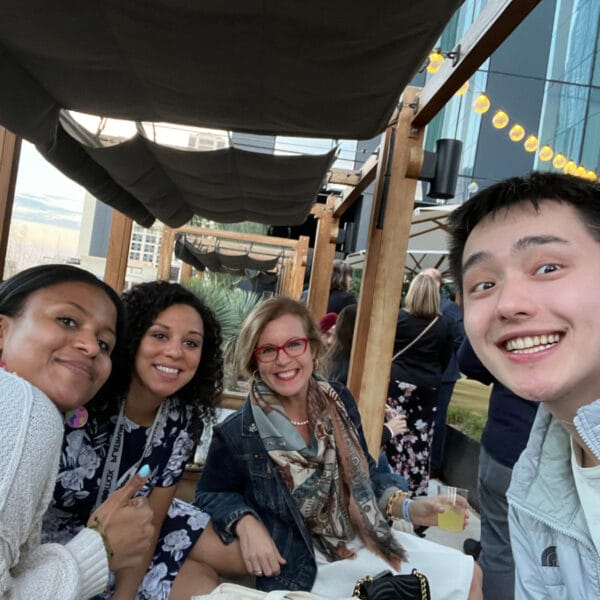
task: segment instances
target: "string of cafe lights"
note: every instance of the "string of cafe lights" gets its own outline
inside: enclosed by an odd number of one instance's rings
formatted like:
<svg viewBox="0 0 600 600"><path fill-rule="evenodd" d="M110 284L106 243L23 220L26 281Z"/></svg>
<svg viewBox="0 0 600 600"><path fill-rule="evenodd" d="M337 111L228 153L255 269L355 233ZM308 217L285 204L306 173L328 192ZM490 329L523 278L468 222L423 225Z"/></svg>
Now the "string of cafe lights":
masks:
<svg viewBox="0 0 600 600"><path fill-rule="evenodd" d="M523 141L523 147L526 152L532 153L538 151L539 161L546 162L552 161L552 166L566 174L577 176L592 181L598 180L597 174L583 165L579 165L563 153L557 152L548 144L544 144L540 147L537 133L527 132L521 124L514 122L508 131L509 139L516 143ZM428 56L427 72L436 73L441 67L446 57L438 47ZM491 107L491 102L486 93L482 92L473 101L472 107L475 112L482 115L487 113ZM506 111L498 108L492 118L492 126L498 130L505 129L511 121ZM463 95L469 90L469 83L467 80L455 94Z"/></svg>

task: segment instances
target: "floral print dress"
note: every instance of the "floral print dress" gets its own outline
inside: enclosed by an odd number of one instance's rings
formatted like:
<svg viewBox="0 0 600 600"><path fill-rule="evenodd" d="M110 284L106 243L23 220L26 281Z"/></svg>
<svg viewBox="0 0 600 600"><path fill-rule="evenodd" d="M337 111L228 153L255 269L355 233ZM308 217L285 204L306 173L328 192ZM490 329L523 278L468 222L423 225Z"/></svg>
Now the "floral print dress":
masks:
<svg viewBox="0 0 600 600"><path fill-rule="evenodd" d="M439 388L424 386L417 386L413 384L392 379L389 385L387 403L389 407L406 415L408 429L406 433L391 438L387 443L386 450L388 461L393 471L404 478L408 483L408 489L413 497L427 495L429 480L430 453L434 427L434 417L439 394Z"/></svg>
<svg viewBox="0 0 600 600"><path fill-rule="evenodd" d="M43 541L65 543L84 527L97 501L106 459L119 417L115 415L107 423L91 416L83 429L67 430L64 439L53 503L43 521ZM187 430L191 419L191 409L175 398L168 398L162 412L162 417L156 426L150 443L147 439L151 429L137 425L124 417L123 451L118 473L119 477L130 468L148 464L151 469L150 479L139 494L147 496L156 487L169 487L175 485L181 477L194 447ZM137 600L167 600L173 581L191 549L197 541L209 519L208 514L189 504L174 498L164 520L152 561L137 594ZM97 598L109 598L111 591L106 594ZM111 590L114 583L111 576Z"/></svg>

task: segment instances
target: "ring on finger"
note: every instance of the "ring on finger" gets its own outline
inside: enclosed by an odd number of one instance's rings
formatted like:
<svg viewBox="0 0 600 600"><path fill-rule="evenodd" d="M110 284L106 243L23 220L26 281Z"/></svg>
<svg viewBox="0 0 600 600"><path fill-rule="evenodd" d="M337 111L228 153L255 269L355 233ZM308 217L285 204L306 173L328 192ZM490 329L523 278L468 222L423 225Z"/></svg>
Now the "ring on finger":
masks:
<svg viewBox="0 0 600 600"><path fill-rule="evenodd" d="M256 576L261 576L263 575L263 571L259 568L256 568L254 572Z"/></svg>

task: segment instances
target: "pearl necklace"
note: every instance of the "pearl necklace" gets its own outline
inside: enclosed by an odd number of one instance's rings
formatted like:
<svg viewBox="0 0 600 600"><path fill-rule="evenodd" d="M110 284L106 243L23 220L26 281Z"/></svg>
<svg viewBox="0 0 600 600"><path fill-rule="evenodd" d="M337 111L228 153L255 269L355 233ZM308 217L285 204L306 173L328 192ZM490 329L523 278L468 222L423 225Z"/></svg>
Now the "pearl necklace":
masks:
<svg viewBox="0 0 600 600"><path fill-rule="evenodd" d="M295 426L303 426L309 424L309 419L308 419L301 421L297 421L290 419L290 422Z"/></svg>

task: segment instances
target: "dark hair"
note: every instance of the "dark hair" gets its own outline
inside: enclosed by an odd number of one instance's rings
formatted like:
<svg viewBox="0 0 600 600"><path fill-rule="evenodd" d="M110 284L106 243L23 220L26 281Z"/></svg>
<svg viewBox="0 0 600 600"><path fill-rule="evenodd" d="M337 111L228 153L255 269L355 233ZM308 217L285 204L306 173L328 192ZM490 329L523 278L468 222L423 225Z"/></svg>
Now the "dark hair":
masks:
<svg viewBox="0 0 600 600"><path fill-rule="evenodd" d="M333 261L333 268L330 287L330 290L342 290L347 291L348 288L346 282L347 276L352 275L352 267L343 261L338 259Z"/></svg>
<svg viewBox="0 0 600 600"><path fill-rule="evenodd" d="M533 172L528 176L511 178L497 183L479 192L450 214L448 221L450 237L449 263L452 274L462 292L462 263L464 248L471 232L486 216L496 214L500 211L528 201L537 212L541 201L549 200L570 205L576 211L583 225L594 239L600 242L600 185L574 176L545 172Z"/></svg>
<svg viewBox="0 0 600 600"><path fill-rule="evenodd" d="M334 344L334 348L338 347L344 352L345 356L349 359L352 346L353 336L357 311L357 303L344 307L338 316L336 324L336 340Z"/></svg>
<svg viewBox="0 0 600 600"><path fill-rule="evenodd" d="M64 283L73 282L86 283L103 291L115 307L117 315L115 331L116 336L115 345L111 354L112 368L110 376L98 393L110 395L123 386L123 376L120 369L114 367L123 363L126 356L125 340L127 336L127 325L124 307L117 293L108 285L89 272L74 266L61 264L50 264L29 268L18 273L0 284L0 314L12 317L19 317L29 297L36 291Z"/></svg>
<svg viewBox="0 0 600 600"><path fill-rule="evenodd" d="M187 404L192 405L192 416L189 432L192 438L197 442L202 432L204 420L214 418L214 409L222 389L223 369L221 328L211 309L198 297L178 284L160 281L137 284L121 296L128 314L129 324L129 333L127 359L121 368L128 374L127 383L118 396L125 394L130 384L133 374L136 355L143 337L160 313L175 304L188 305L197 311L203 321L204 333L201 362L192 379L177 393L177 397ZM99 411L116 412L119 398L98 397L94 402Z"/></svg>
<svg viewBox="0 0 600 600"><path fill-rule="evenodd" d="M325 358L325 363L328 373L328 378L340 381L345 384L347 379L349 362L352 348L352 344L356 318L358 308L356 304L345 306L340 312L336 324L335 335L335 339Z"/></svg>

